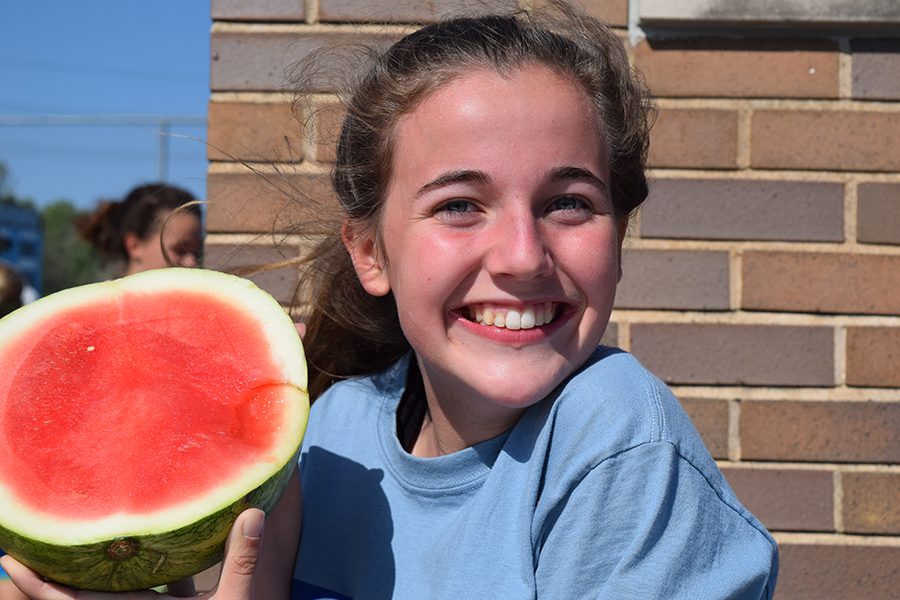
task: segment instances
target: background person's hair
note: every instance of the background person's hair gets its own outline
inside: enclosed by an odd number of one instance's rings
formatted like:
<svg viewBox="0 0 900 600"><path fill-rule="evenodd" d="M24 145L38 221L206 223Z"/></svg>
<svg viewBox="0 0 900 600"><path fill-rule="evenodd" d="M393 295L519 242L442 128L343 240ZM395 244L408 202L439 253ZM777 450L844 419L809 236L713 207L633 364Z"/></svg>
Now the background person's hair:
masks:
<svg viewBox="0 0 900 600"><path fill-rule="evenodd" d="M621 41L603 22L564 2L551 1L546 9L454 18L428 25L407 36L383 52L367 51L368 67L345 98L346 114L338 141L332 181L342 211L359 229L378 234L383 201L391 176L395 127L401 117L412 112L424 99L452 80L485 69L507 75L527 65L546 67L577 82L591 98L596 109L598 132L606 143L610 169L610 193L617 215L626 219L645 199L648 192L645 169L653 109L641 76L631 68ZM313 399L338 378L374 372L390 365L410 348L401 330L393 296L371 297L361 286L337 230L325 238L310 255L309 269L301 276L301 285L310 289L305 299L311 303L312 311L308 316L305 340L310 370L310 391ZM300 77L298 89L313 91L321 88L315 79L337 62L315 55L296 69Z"/></svg>
<svg viewBox="0 0 900 600"><path fill-rule="evenodd" d="M197 200L188 190L164 183L149 183L133 188L123 200L115 201L109 200L100 202L96 210L78 223L79 232L98 252L105 262L127 262L129 258L124 242L126 234L134 234L142 241L157 233L162 225L162 218L166 213L179 209L186 210L200 218L201 213L198 205L184 206Z"/></svg>
<svg viewBox="0 0 900 600"><path fill-rule="evenodd" d="M25 285L25 281L22 275L10 265L0 261L0 318L22 306L22 296Z"/></svg>

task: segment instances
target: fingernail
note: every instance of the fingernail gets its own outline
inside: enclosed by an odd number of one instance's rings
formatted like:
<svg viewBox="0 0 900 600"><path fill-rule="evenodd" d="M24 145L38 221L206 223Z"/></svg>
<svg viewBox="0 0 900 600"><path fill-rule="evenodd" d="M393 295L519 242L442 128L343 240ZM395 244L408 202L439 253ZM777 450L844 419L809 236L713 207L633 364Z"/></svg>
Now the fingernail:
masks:
<svg viewBox="0 0 900 600"><path fill-rule="evenodd" d="M265 514L260 510L258 515L251 518L246 519L243 524L242 531L244 537L250 539L257 539L261 537L263 532Z"/></svg>

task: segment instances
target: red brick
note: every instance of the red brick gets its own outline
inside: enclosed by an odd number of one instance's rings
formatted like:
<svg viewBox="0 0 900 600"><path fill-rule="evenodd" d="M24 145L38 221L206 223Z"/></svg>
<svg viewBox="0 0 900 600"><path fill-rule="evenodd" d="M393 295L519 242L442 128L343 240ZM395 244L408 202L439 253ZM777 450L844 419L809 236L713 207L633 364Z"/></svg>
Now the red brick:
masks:
<svg viewBox="0 0 900 600"><path fill-rule="evenodd" d="M764 401L746 400L742 402L740 424L742 458L748 460L810 461L882 463L896 463L900 461L900 403L889 402L795 401Z"/></svg>
<svg viewBox="0 0 900 600"><path fill-rule="evenodd" d="M754 110L751 129L751 160L753 168L847 170L858 171L900 171L900 154L896 148L896 141L900 136L900 112L832 110L772 110Z"/></svg>
<svg viewBox="0 0 900 600"><path fill-rule="evenodd" d="M668 108L661 110L651 132L651 140L649 164L653 167L704 168L732 169L737 167L737 151L738 115L736 111L716 109L680 109Z"/></svg>
<svg viewBox="0 0 900 600"><path fill-rule="evenodd" d="M667 382L679 384L816 386L834 386L834 333L831 327L755 325L635 323L631 325L631 351L655 373Z"/></svg>
<svg viewBox="0 0 900 600"><path fill-rule="evenodd" d="M215 20L256 21L303 21L305 15L304 8L305 0L254 0L250 3L246 0L211 0L211 16Z"/></svg>
<svg viewBox="0 0 900 600"><path fill-rule="evenodd" d="M849 533L880 534L900 534L900 473L870 472L846 472L842 474L843 500L843 512L844 530Z"/></svg>
<svg viewBox="0 0 900 600"><path fill-rule="evenodd" d="M378 46L397 38L396 34L368 34L344 32L314 32L294 33L272 32L214 32L211 37L211 91L279 91L293 89L295 80L293 70L298 62L320 48L349 48L355 45ZM341 61L347 57L343 54L341 59L335 57L322 59L321 77L309 91L333 91L342 84L347 70Z"/></svg>
<svg viewBox="0 0 900 600"><path fill-rule="evenodd" d="M857 188L857 240L864 243L900 245L900 184L894 183L873 183L860 183Z"/></svg>
<svg viewBox="0 0 900 600"><path fill-rule="evenodd" d="M741 502L770 530L809 531L834 531L833 484L833 473L829 470L818 470L787 468L757 468L723 467L722 470Z"/></svg>
<svg viewBox="0 0 900 600"><path fill-rule="evenodd" d="M208 206L206 224L208 232L257 232L262 233L294 231L298 223L307 222L321 217L317 208L322 205L334 207L335 202L327 175L210 173L207 179Z"/></svg>
<svg viewBox="0 0 900 600"><path fill-rule="evenodd" d="M894 600L900 583L900 547L894 546L828 543L786 543L779 544L780 565L775 600Z"/></svg>
<svg viewBox="0 0 900 600"><path fill-rule="evenodd" d="M472 0L432 0L425 2L418 0L367 0L363 3L359 0L320 0L319 19L324 22L365 22L388 23L422 23L435 21L439 18L453 15L472 8ZM516 0L493 0L487 5L493 10L515 9L517 5Z"/></svg>
<svg viewBox="0 0 900 600"><path fill-rule="evenodd" d="M208 243L205 249L205 266L210 269L234 273L246 277L268 292L282 304L288 305L292 303L298 282L298 271L296 266L286 266L278 269L264 270L251 274L245 274L248 267L262 267L299 257L299 248L295 245L287 244L279 246L251 244L230 244Z"/></svg>
<svg viewBox="0 0 900 600"><path fill-rule="evenodd" d="M727 459L729 442L729 402L725 400L698 398L680 398L681 403L694 425L700 434L708 450L713 457L719 459Z"/></svg>
<svg viewBox="0 0 900 600"><path fill-rule="evenodd" d="M852 44L852 89L854 98L895 100L900 99L900 45L900 39L866 39L854 40Z"/></svg>
<svg viewBox="0 0 900 600"><path fill-rule="evenodd" d="M900 387L900 327L847 327L847 384L851 386Z"/></svg>
<svg viewBox="0 0 900 600"><path fill-rule="evenodd" d="M871 314L900 314L900 256L799 252L769 252L747 251L742 256L742 307L751 310L760 310Z"/></svg>
<svg viewBox="0 0 900 600"><path fill-rule="evenodd" d="M710 251L626 249L623 258L623 276L616 293L616 308L664 308L690 310L726 310L730 307L729 282L729 256L727 252Z"/></svg>
<svg viewBox="0 0 900 600"><path fill-rule="evenodd" d="M839 91L838 69L839 52L835 42L819 40L768 40L691 39L687 40L652 40L642 42L634 51L635 64L645 75L654 96L718 97L837 98Z"/></svg>
<svg viewBox="0 0 900 600"><path fill-rule="evenodd" d="M298 161L303 158L302 145L302 127L292 113L290 103L211 102L209 106L208 119L208 159L213 160L254 161Z"/></svg>
<svg viewBox="0 0 900 600"><path fill-rule="evenodd" d="M652 182L649 197L641 208L640 237L733 240L761 240L815 242L843 242L843 185L839 183L784 180L764 180L660 178Z"/></svg>

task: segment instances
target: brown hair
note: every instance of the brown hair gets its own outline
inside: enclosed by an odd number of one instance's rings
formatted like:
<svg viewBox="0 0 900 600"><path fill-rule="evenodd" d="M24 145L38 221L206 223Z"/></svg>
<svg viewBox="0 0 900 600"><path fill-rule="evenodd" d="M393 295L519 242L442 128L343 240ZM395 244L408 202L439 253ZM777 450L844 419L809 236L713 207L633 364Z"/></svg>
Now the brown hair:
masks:
<svg viewBox="0 0 900 600"><path fill-rule="evenodd" d="M0 318L22 306L22 294L24 287L24 280L20 273L10 266L0 261Z"/></svg>
<svg viewBox="0 0 900 600"><path fill-rule="evenodd" d="M83 238L96 248L104 260L128 262L128 257L123 240L127 234L132 233L144 240L160 230L161 225L160 218L165 213L181 208L190 212L200 218L200 209L198 205L184 206L197 200L190 192L181 188L163 183L149 183L133 188L126 197L118 201L101 201L96 210L77 224L78 229Z"/></svg>
<svg viewBox="0 0 900 600"><path fill-rule="evenodd" d="M393 134L399 118L413 111L423 99L450 81L480 67L507 74L526 65L540 65L569 76L580 84L592 99L599 115L598 134L604 136L609 157L612 201L618 214L626 219L644 200L648 192L645 169L652 109L642 78L630 67L621 40L601 22L564 2L551 1L546 9L448 19L424 27L394 43L387 51L371 56L371 64L346 101L346 116L340 133L332 180L344 216L377 235L384 195L390 179L393 156ZM304 284L310 284L312 312L308 318L305 341L310 369L310 391L313 398L337 379L382 370L410 349L401 329L393 296L371 297L360 286L338 231L320 243L310 257L312 269L304 275Z"/></svg>

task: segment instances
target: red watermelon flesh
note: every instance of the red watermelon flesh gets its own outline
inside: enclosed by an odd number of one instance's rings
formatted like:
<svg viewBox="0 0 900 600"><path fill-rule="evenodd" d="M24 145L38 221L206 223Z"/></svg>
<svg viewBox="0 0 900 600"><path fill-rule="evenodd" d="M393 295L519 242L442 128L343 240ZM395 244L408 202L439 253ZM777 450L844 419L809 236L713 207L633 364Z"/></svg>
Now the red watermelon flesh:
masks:
<svg viewBox="0 0 900 600"><path fill-rule="evenodd" d="M30 323L0 321L0 502L12 504L0 507L0 531L27 552L30 542L75 545L129 536L162 535L186 527L234 504L234 515L249 493L277 476L282 485L295 457L306 418L305 367L302 350L290 320L271 298L244 280L201 270L165 269L153 274L87 287L67 300L42 299L46 306L33 308ZM99 583L93 589L125 589L122 585ZM65 582L67 574L42 573ZM23 523L9 516L22 509ZM266 500L270 505L278 496L266 491ZM137 579L136 587L159 583ZM42 531L44 519L53 525Z"/></svg>

